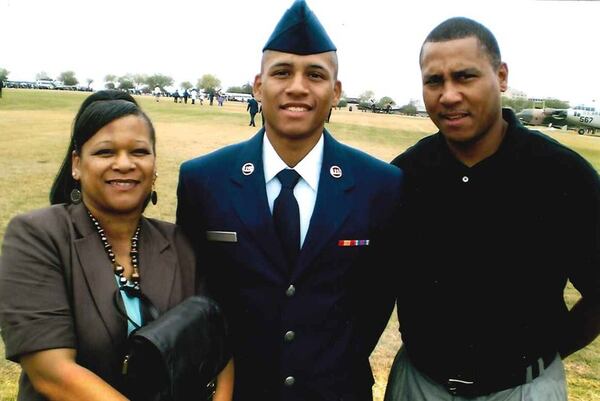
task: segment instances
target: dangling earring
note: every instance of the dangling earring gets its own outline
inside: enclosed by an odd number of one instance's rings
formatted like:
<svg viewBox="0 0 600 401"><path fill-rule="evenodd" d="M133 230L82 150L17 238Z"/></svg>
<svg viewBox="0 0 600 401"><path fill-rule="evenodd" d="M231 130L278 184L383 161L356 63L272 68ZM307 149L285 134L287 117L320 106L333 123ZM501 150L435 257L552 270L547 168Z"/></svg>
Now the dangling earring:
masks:
<svg viewBox="0 0 600 401"><path fill-rule="evenodd" d="M73 171L71 175L74 181L75 186L74 187L71 191L69 196L72 204L78 204L80 203L82 199L82 195L80 189L78 188L80 184L79 185L79 181L76 178L76 173Z"/></svg>
<svg viewBox="0 0 600 401"><path fill-rule="evenodd" d="M150 196L151 203L154 205L156 205L158 201L158 198L157 193L155 189L155 181L158 176L158 174L156 171L154 175L155 177L152 186L152 190Z"/></svg>
<svg viewBox="0 0 600 401"><path fill-rule="evenodd" d="M80 190L77 188L73 188L70 193L70 199L72 204L78 204L80 203L82 199L82 195Z"/></svg>

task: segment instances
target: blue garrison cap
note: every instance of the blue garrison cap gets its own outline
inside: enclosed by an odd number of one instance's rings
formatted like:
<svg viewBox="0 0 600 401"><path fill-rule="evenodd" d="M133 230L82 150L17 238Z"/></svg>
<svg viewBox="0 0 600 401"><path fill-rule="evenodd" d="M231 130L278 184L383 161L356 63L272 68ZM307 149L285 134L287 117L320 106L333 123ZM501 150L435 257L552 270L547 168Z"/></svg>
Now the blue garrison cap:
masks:
<svg viewBox="0 0 600 401"><path fill-rule="evenodd" d="M338 50L337 49L316 16L308 7L304 0L296 0L292 6L284 13L264 47L262 51L271 50L302 55L315 54Z"/></svg>

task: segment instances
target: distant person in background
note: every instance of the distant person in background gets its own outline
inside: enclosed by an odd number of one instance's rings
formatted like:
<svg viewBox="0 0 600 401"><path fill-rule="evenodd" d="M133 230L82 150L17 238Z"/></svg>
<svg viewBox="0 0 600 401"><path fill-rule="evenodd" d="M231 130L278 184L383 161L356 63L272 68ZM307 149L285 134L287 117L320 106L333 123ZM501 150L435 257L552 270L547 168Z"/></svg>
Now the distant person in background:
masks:
<svg viewBox="0 0 600 401"><path fill-rule="evenodd" d="M156 86L153 91L155 98L156 102L159 102L159 98L161 94L161 90L159 86Z"/></svg>
<svg viewBox="0 0 600 401"><path fill-rule="evenodd" d="M178 101L180 97L180 95L178 90L177 88L173 94L174 102L174 103L178 103Z"/></svg>
<svg viewBox="0 0 600 401"><path fill-rule="evenodd" d="M18 400L41 400L124 401L128 399L143 401L129 393L121 375L124 349L129 333L151 320L152 304L161 314L195 293L202 281L197 278L196 261L191 245L180 229L171 223L144 217L143 212L149 201L156 203L157 199L154 184L156 177L155 131L150 120L128 93L116 90L107 90L94 93L84 100L74 121L72 138L62 165L52 187L50 198L52 206L17 216L7 226L0 259L0 327L7 359L21 364ZM233 367L231 361L218 377L217 392L219 399L231 400Z"/></svg>
<svg viewBox="0 0 600 401"><path fill-rule="evenodd" d="M189 96L189 92L188 89L184 89L183 96L184 105L185 104L187 104L188 99L190 95Z"/></svg>
<svg viewBox="0 0 600 401"><path fill-rule="evenodd" d="M196 89L192 89L191 94L191 101L192 105L194 105L196 101L197 97L197 93L198 94Z"/></svg>
<svg viewBox="0 0 600 401"><path fill-rule="evenodd" d="M209 105L211 106L213 105L214 97L215 96L214 93L211 92L209 95Z"/></svg>
<svg viewBox="0 0 600 401"><path fill-rule="evenodd" d="M0 79L0 98L2 98L2 90L4 86L4 83L2 79Z"/></svg>
<svg viewBox="0 0 600 401"><path fill-rule="evenodd" d="M430 32L422 45L419 58L425 107L440 132L423 139L393 160L406 174L403 224L398 229L397 243L403 246L398 267L404 267L397 288L397 310L403 345L394 362L385 396L385 401L567 401L567 390L562 359L591 343L600 333L600 180L594 168L577 153L538 131L529 130L520 123L512 110L501 108L501 94L508 88L508 68L501 58L499 46L493 34L479 22L459 17L444 21ZM568 279L582 295L569 311L563 296Z"/></svg>
<svg viewBox="0 0 600 401"><path fill-rule="evenodd" d="M258 112L259 108L259 104L252 93L252 97L248 99L247 110L248 112L249 110L250 117L250 121L249 126L251 126L255 127L255 116Z"/></svg>

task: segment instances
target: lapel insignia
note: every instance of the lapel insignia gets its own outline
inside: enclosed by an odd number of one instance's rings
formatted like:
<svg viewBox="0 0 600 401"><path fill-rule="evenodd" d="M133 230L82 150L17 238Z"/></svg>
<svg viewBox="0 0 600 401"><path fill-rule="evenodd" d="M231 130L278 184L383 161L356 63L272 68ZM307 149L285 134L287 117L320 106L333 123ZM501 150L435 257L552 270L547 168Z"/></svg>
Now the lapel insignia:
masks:
<svg viewBox="0 0 600 401"><path fill-rule="evenodd" d="M247 176L252 174L254 171L254 167L253 163L248 163L250 162L246 163L242 166L242 171L243 175Z"/></svg>
<svg viewBox="0 0 600 401"><path fill-rule="evenodd" d="M342 176L342 170L339 166L335 165L334 165L330 167L330 173L332 177L337 178L341 178Z"/></svg>

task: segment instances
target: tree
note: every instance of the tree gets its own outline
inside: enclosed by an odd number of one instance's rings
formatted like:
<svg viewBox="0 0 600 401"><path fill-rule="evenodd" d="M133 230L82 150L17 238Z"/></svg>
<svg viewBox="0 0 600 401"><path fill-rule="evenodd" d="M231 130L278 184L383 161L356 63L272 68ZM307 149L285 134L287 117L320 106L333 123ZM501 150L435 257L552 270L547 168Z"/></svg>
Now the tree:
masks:
<svg viewBox="0 0 600 401"><path fill-rule="evenodd" d="M502 106L505 107L510 108L516 113L528 108L539 108L543 107L545 108L566 109L570 107L569 101L564 101L557 99L551 98L547 98L543 99L543 106L541 106L540 100L534 101L530 99L518 98L509 98L502 96Z"/></svg>
<svg viewBox="0 0 600 401"><path fill-rule="evenodd" d="M400 112L406 115L416 115L417 111L417 108L413 102L411 102L407 104L400 107Z"/></svg>
<svg viewBox="0 0 600 401"><path fill-rule="evenodd" d="M560 109L566 109L570 108L570 105L568 101L563 101L558 99L550 98L546 98L545 100L544 98L545 105L546 107Z"/></svg>
<svg viewBox="0 0 600 401"><path fill-rule="evenodd" d="M36 74L36 80L51 80L51 77L50 79L49 74L44 71L42 71Z"/></svg>
<svg viewBox="0 0 600 401"><path fill-rule="evenodd" d="M360 94L358 99L359 101L359 109L363 109L363 110L367 109L371 110L373 109L374 101L374 92L371 90L367 90Z"/></svg>
<svg viewBox="0 0 600 401"><path fill-rule="evenodd" d="M204 74L198 81L197 86L202 89L208 94L214 95L220 87L221 83L219 79L215 76L211 74Z"/></svg>
<svg viewBox="0 0 600 401"><path fill-rule="evenodd" d="M164 89L165 87L172 86L174 81L171 77L161 74L153 74L155 75L148 76L146 80L146 84L147 84L149 88L153 88L157 86L160 88Z"/></svg>
<svg viewBox="0 0 600 401"><path fill-rule="evenodd" d="M104 81L106 82L105 87L107 89L115 89L116 86L115 83L117 80L117 79L116 75L110 74L109 74L104 77Z"/></svg>
<svg viewBox="0 0 600 401"><path fill-rule="evenodd" d="M189 81L185 81L180 84L181 88L183 88L185 90L189 90L193 86Z"/></svg>
<svg viewBox="0 0 600 401"><path fill-rule="evenodd" d="M88 78L86 79L87 87L90 88L91 84L94 80L90 78Z"/></svg>
<svg viewBox="0 0 600 401"><path fill-rule="evenodd" d="M359 95L359 102L361 103L365 103L370 102L373 98L374 100L374 93L372 90L368 90L366 91L365 91Z"/></svg>
<svg viewBox="0 0 600 401"><path fill-rule="evenodd" d="M240 93L253 94L253 85L248 82L242 86L242 92Z"/></svg>
<svg viewBox="0 0 600 401"><path fill-rule="evenodd" d="M509 108L510 108L516 112L518 112L524 109L524 108L528 108L532 106L531 105L529 101L523 98L510 98L502 96L501 101L502 107Z"/></svg>
<svg viewBox="0 0 600 401"><path fill-rule="evenodd" d="M227 91L228 92L236 93L253 94L253 88L251 84L247 83L241 86L233 86L228 88Z"/></svg>
<svg viewBox="0 0 600 401"><path fill-rule="evenodd" d="M227 88L227 92L240 93L246 93L250 95L255 92L254 91L250 82L246 82L244 85L240 86L231 86Z"/></svg>
<svg viewBox="0 0 600 401"><path fill-rule="evenodd" d="M135 87L139 89L142 86L146 84L147 84L147 75L143 74L135 74L133 75L132 76L132 82L134 83Z"/></svg>
<svg viewBox="0 0 600 401"><path fill-rule="evenodd" d="M71 71L63 71L65 72L61 72L57 79L60 81L62 81L64 85L76 85L78 84L78 80L75 76L75 72Z"/></svg>
<svg viewBox="0 0 600 401"><path fill-rule="evenodd" d="M133 78L130 73L125 75L118 78L119 88L119 89L126 90L133 89L134 87Z"/></svg>
<svg viewBox="0 0 600 401"><path fill-rule="evenodd" d="M377 102L377 106L378 106L383 109L385 109L386 108L388 104L393 105L395 105L396 104L394 100L390 97L386 96L384 96Z"/></svg>
<svg viewBox="0 0 600 401"><path fill-rule="evenodd" d="M0 68L0 80L2 81L6 81L8 78L9 72L8 70L4 68Z"/></svg>

